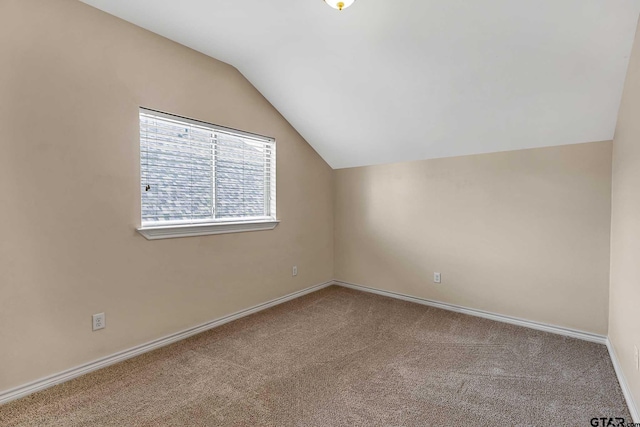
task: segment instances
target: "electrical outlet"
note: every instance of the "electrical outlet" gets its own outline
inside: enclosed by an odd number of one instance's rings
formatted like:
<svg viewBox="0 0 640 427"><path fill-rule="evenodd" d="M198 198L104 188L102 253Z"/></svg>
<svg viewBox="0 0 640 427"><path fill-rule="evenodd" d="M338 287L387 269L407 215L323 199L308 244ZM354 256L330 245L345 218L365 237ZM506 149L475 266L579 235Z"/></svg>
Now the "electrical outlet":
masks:
<svg viewBox="0 0 640 427"><path fill-rule="evenodd" d="M94 331L102 329L104 329L106 325L105 322L105 313L97 313L99 314L94 314L92 317L92 330Z"/></svg>
<svg viewBox="0 0 640 427"><path fill-rule="evenodd" d="M638 346L634 346L634 361L636 370L640 370L640 358Z"/></svg>
<svg viewBox="0 0 640 427"><path fill-rule="evenodd" d="M434 283L441 283L441 273L437 272L435 272L434 275Z"/></svg>
<svg viewBox="0 0 640 427"><path fill-rule="evenodd" d="M296 277L298 273L298 269L297 266L293 266L292 271L292 276Z"/></svg>

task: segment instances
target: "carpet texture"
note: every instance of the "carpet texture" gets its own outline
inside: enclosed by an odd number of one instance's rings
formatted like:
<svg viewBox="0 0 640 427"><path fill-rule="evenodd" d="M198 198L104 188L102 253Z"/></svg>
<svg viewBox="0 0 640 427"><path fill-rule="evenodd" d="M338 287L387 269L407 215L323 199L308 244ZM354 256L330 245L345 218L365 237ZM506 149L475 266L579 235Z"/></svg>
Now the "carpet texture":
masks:
<svg viewBox="0 0 640 427"><path fill-rule="evenodd" d="M593 417L630 417L605 346L338 287L330 287L174 344L101 370L0 407L0 426L450 426L589 426Z"/></svg>

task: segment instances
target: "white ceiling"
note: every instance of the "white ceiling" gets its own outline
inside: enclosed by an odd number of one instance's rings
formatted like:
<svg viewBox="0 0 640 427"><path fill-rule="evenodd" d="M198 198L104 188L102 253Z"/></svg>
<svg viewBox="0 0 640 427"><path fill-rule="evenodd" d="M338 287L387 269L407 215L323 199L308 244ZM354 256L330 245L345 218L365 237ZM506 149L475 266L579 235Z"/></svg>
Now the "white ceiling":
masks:
<svg viewBox="0 0 640 427"><path fill-rule="evenodd" d="M235 66L251 81L332 167L337 168L605 140L612 139L640 6L640 0L360 0L342 13L325 5L322 0L82 0L102 10Z"/></svg>

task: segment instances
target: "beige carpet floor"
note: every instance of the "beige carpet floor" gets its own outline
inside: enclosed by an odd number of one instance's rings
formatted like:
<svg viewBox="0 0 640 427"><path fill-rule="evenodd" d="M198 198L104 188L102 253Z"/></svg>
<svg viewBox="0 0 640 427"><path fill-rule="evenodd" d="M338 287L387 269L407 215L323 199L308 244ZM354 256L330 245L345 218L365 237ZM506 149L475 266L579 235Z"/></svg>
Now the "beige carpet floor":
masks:
<svg viewBox="0 0 640 427"><path fill-rule="evenodd" d="M589 426L592 417L622 417L631 420L605 346L337 287L330 287L287 303L0 407L0 426L457 426Z"/></svg>

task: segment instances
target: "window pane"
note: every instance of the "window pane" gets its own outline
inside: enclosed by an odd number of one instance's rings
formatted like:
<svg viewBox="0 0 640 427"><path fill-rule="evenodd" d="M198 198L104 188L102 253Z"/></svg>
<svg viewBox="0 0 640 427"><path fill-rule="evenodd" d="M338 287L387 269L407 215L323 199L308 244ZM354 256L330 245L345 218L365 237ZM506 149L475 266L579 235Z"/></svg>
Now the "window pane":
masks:
<svg viewBox="0 0 640 427"><path fill-rule="evenodd" d="M195 221L213 217L213 160L212 156L213 142L211 131L195 128L191 126L150 117L141 116L141 142L142 182L143 186L142 197L142 222L173 221L188 220Z"/></svg>
<svg viewBox="0 0 640 427"><path fill-rule="evenodd" d="M220 221L275 218L275 145L273 140L173 116L140 109L142 209L142 222L148 225L159 225L165 223L196 223Z"/></svg>
<svg viewBox="0 0 640 427"><path fill-rule="evenodd" d="M216 141L215 181L216 185L216 218L261 217L268 216L266 198L266 164L265 149L263 145L255 146L241 139L226 135Z"/></svg>

